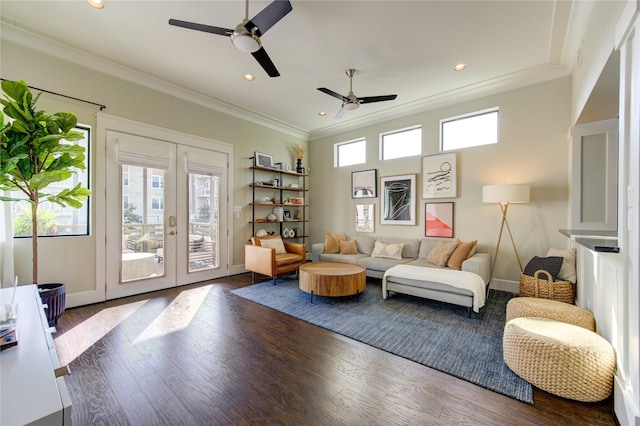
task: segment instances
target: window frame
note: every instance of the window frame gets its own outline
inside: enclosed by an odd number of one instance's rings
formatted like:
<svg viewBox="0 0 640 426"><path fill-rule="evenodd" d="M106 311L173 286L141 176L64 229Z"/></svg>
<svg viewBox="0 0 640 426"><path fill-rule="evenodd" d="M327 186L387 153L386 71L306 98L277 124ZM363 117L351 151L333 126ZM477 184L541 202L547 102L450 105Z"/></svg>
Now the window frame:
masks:
<svg viewBox="0 0 640 426"><path fill-rule="evenodd" d="M93 128L90 125L78 123L73 129L76 130L86 132L85 161L85 170L80 172L86 174L86 184L83 186L91 190L91 148ZM85 220L86 226L84 232L79 232L48 235L38 234L38 239L43 238L78 237L85 237L91 235L91 195L82 203L86 208L86 216ZM15 225L12 230L12 238L17 239L25 239L32 238L31 232L29 235L15 235ZM54 203L51 209L60 209L64 212L65 209L80 210L72 207L61 207ZM12 207L11 212L12 221L15 221L16 209ZM40 201L40 207L49 203L45 198ZM24 202L29 203L25 198L24 200L15 202L16 206L20 205ZM63 184L66 180L58 183ZM68 180L73 178L71 176ZM76 144L81 141L77 141ZM65 142L72 143L67 141Z"/></svg>
<svg viewBox="0 0 640 426"><path fill-rule="evenodd" d="M411 126L386 132L379 133L379 161L388 161L410 157L415 156L422 156L423 140L423 129L421 124ZM402 133L420 129L419 153L391 158L385 159L384 156L384 140L385 136L396 135Z"/></svg>
<svg viewBox="0 0 640 426"><path fill-rule="evenodd" d="M500 137L500 107L498 106L475 111L451 117L444 118L439 120L439 146L440 152L443 152L482 146L493 145L498 144ZM496 138L495 142L470 145L447 148L445 148L444 131L444 125L453 122L491 114L496 113Z"/></svg>
<svg viewBox="0 0 640 426"><path fill-rule="evenodd" d="M358 138L342 142L336 143L334 145L334 168L348 167L367 163L366 159L367 151L366 153L367 142L366 137ZM339 150L340 152L340 147L352 144L356 144L357 143L363 143L364 149L364 161L362 162L353 163L342 165L340 165L340 157Z"/></svg>

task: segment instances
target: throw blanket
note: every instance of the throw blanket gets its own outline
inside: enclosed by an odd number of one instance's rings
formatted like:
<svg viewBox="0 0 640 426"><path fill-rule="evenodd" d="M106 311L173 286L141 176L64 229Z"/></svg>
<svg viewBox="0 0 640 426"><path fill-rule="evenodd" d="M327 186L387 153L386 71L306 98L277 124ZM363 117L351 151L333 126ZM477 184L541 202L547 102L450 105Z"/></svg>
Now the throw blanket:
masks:
<svg viewBox="0 0 640 426"><path fill-rule="evenodd" d="M436 282L471 291L474 295L473 300L473 310L477 313L485 304L485 286L482 278L478 275L471 272L446 269L427 268L418 266L408 265L396 265L385 272L382 283L382 291L386 295L386 282L388 276L392 276L407 279Z"/></svg>

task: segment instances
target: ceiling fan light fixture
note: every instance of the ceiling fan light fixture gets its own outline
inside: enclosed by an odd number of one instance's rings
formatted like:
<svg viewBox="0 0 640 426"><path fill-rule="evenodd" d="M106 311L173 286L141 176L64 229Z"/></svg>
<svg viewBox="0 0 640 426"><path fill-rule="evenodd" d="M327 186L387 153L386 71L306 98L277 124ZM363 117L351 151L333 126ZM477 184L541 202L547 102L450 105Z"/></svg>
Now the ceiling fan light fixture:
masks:
<svg viewBox="0 0 640 426"><path fill-rule="evenodd" d="M87 4L88 4L95 8L102 9L105 7L105 4L103 0L85 0Z"/></svg>
<svg viewBox="0 0 640 426"><path fill-rule="evenodd" d="M345 102L342 107L344 110L351 111L356 109L360 106L359 105L358 103L350 102Z"/></svg>
<svg viewBox="0 0 640 426"><path fill-rule="evenodd" d="M251 33L243 26L239 25L234 31L230 37L232 42L236 48L244 52L252 53L258 51L261 47L258 37Z"/></svg>

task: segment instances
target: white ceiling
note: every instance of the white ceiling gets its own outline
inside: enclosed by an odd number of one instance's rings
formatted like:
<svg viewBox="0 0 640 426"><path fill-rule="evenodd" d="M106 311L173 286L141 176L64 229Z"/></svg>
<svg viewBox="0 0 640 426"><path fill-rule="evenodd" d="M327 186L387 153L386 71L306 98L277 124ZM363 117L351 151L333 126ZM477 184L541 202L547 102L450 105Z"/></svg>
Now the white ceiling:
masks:
<svg viewBox="0 0 640 426"><path fill-rule="evenodd" d="M239 24L244 16L244 1L140 1L106 0L107 6L102 10L94 9L81 0L67 1L1 0L2 37L16 43L65 56L74 61L88 53L82 60L83 64L174 94L180 95L253 120L265 122L289 132L317 136L376 121L562 76L570 73L581 35L578 9L581 1L396 1L331 1L291 0L293 10L262 36L262 43L282 76L270 79L250 54L236 50L228 38L167 25L170 18L229 28ZM334 116L340 108L340 101L316 90L323 86L345 95L348 91L347 67L360 70L353 83L356 96L398 94L396 101L367 104L337 120ZM252 1L249 6L249 18L268 5L269 1ZM467 71L454 72L452 68L458 62L468 63ZM242 77L246 72L255 75L255 82L246 82ZM319 111L327 111L327 117L319 117Z"/></svg>

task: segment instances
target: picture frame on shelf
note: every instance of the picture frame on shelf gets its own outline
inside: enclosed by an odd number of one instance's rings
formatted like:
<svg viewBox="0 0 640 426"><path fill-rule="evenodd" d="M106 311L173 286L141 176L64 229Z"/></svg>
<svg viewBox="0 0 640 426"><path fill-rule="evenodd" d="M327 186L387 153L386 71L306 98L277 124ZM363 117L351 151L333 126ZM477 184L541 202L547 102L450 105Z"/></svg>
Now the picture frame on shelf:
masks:
<svg viewBox="0 0 640 426"><path fill-rule="evenodd" d="M357 204L355 211L355 232L364 232L373 233L375 226L375 204Z"/></svg>
<svg viewBox="0 0 640 426"><path fill-rule="evenodd" d="M425 236L429 237L454 238L454 202L436 202L434 203L425 203Z"/></svg>
<svg viewBox="0 0 640 426"><path fill-rule="evenodd" d="M254 152L254 162L255 166L265 167L268 168L274 168L273 157L273 156L266 154L258 152Z"/></svg>
<svg viewBox="0 0 640 426"><path fill-rule="evenodd" d="M353 199L368 198L377 198L377 169L368 169L370 170L354 171L351 175L351 194Z"/></svg>
<svg viewBox="0 0 640 426"><path fill-rule="evenodd" d="M290 210L284 210L284 220L292 220L292 214Z"/></svg>
<svg viewBox="0 0 640 426"><path fill-rule="evenodd" d="M398 225L416 225L416 174L408 174L402 175L386 177L381 177L381 224Z"/></svg>
<svg viewBox="0 0 640 426"><path fill-rule="evenodd" d="M426 156L422 158L422 199L439 198L457 198L457 152L450 153Z"/></svg>

